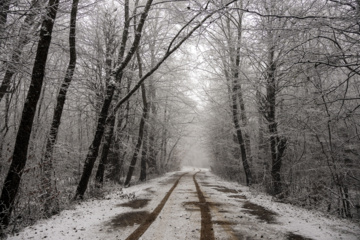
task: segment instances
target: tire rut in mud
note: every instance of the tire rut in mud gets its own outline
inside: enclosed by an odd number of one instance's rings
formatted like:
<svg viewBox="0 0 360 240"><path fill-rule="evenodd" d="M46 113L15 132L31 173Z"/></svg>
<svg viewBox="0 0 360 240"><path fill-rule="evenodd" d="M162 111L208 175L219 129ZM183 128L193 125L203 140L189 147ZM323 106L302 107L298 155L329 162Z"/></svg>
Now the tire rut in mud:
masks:
<svg viewBox="0 0 360 240"><path fill-rule="evenodd" d="M173 191L175 189L179 182L182 177L188 173L183 173L185 174L180 175L172 187L165 196L157 207L156 207L154 211L148 215L146 219L133 233L126 238L126 240L138 240L145 232L156 219L159 214L163 208Z"/></svg>
<svg viewBox="0 0 360 240"><path fill-rule="evenodd" d="M199 200L199 205L201 213L201 227L200 240L213 240L215 239L214 235L213 226L210 210L209 203L207 203L205 198L201 190L199 185L196 180L196 174L200 172L198 172L193 175L193 180L196 187L197 192Z"/></svg>

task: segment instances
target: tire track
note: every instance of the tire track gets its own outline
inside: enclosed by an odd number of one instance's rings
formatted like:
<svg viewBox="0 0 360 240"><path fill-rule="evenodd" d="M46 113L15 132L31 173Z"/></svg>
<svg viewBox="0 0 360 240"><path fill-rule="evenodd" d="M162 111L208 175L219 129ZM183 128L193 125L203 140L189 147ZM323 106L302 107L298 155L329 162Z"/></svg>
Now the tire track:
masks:
<svg viewBox="0 0 360 240"><path fill-rule="evenodd" d="M200 240L215 240L212 222L209 205L209 203L207 203L203 193L202 192L199 185L196 180L196 174L200 172L200 171L193 175L193 180L196 187L197 192L199 200L199 205L201 213L201 229Z"/></svg>
<svg viewBox="0 0 360 240"><path fill-rule="evenodd" d="M162 200L160 203L154 210L140 226L130 235L125 239L128 240L138 240L145 232L156 219L159 214L163 208L173 191L175 189L179 182L182 177L188 173L184 173L178 178L172 187Z"/></svg>

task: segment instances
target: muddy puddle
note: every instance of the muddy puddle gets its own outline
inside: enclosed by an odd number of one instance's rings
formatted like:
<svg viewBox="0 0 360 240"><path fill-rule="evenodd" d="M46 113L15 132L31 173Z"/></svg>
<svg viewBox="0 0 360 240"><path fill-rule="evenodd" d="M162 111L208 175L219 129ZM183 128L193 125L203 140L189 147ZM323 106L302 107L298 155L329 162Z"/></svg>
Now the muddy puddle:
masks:
<svg viewBox="0 0 360 240"><path fill-rule="evenodd" d="M288 233L287 236L287 240L312 240L314 239L304 237L298 234L292 233Z"/></svg>
<svg viewBox="0 0 360 240"><path fill-rule="evenodd" d="M116 205L118 207L129 207L135 209L137 209L142 208L146 206L150 200L151 199L137 199L124 203Z"/></svg>
<svg viewBox="0 0 360 240"><path fill-rule="evenodd" d="M136 224L141 224L150 214L149 212L145 211L137 211L135 212L129 212L120 214L116 216L107 223L106 225L111 227L114 229L122 228L135 225Z"/></svg>
<svg viewBox="0 0 360 240"><path fill-rule="evenodd" d="M243 211L245 212L255 216L259 219L268 223L276 223L275 219L276 213L265 208L256 204L255 204L248 201L244 204L243 208L248 209Z"/></svg>

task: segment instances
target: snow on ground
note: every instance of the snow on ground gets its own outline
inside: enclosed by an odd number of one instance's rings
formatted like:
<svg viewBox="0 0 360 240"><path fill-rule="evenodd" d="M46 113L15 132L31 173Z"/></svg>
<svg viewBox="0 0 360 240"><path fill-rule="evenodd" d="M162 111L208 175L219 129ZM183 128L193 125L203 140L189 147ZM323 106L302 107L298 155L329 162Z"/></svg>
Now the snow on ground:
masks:
<svg viewBox="0 0 360 240"><path fill-rule="evenodd" d="M150 188L157 193L151 195L152 199L145 209L152 211L157 205L170 188L172 184L167 184L170 186L162 186L161 182L169 178L173 173L169 173L164 176L156 179L153 179L145 183L129 187L110 194L103 200L88 200L83 202L79 202L75 207L75 209L62 211L59 215L56 215L46 220L41 220L33 226L28 227L7 239L36 239L66 240L77 239L125 239L131 232L135 230L136 226L127 228L120 231L113 231L107 225L111 219L120 214L126 212L133 210L130 208L116 206L129 201L129 199L123 198L123 194L135 194L135 197L139 197L143 198L148 196Z"/></svg>
<svg viewBox="0 0 360 240"><path fill-rule="evenodd" d="M7 239L52 239L56 240L89 239L124 239L134 231L138 225L122 228L114 228L110 221L124 212L145 211L152 212L161 201L172 186L177 177L184 172L189 172L181 180L158 217L145 233L141 239L164 239L168 240L177 239L199 239L200 223L200 213L189 203L198 201L195 188L192 179L192 175L199 170L188 167L177 173L169 173L159 178L112 193L107 196L102 200L88 200L77 204L73 209L64 211L49 219L40 221L33 226L27 228ZM360 240L360 226L347 220L327 216L319 212L311 211L298 207L273 201L271 197L264 194L252 193L248 188L236 183L224 181L206 169L202 169L196 177L208 202L218 203L211 206L211 211L216 239L247 239L243 236L253 239L286 239L288 233L297 234L310 239L329 240L335 239L354 240ZM274 222L270 223L260 220L243 207L248 202L262 206L277 214L274 218ZM123 198L123 194L134 194L137 199L149 199L149 204L140 209L133 209L118 205L130 201ZM217 186L222 186L231 190L236 190L237 194L223 192ZM223 224L226 220L234 225ZM236 195L245 199L233 198Z"/></svg>
<svg viewBox="0 0 360 240"><path fill-rule="evenodd" d="M260 193L254 193L249 190L249 188L233 182L229 182L225 181L208 171L205 174L211 179L219 185L234 189L234 188L240 190L247 199L249 201L264 207L269 210L274 211L277 215L275 218L276 224L271 224L271 227L280 232L286 233L287 232L297 234L307 238L319 240L338 240L342 239L347 240L360 240L360 225L345 219L340 219L333 216L328 216L321 212L306 209L288 204L273 201L271 196ZM227 201L236 204L236 200Z"/></svg>

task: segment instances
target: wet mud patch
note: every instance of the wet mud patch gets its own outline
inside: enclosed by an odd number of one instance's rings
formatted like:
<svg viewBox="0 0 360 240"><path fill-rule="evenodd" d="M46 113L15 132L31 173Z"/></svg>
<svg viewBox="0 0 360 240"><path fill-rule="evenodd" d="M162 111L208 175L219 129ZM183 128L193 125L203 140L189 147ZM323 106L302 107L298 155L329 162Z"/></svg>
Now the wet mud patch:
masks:
<svg viewBox="0 0 360 240"><path fill-rule="evenodd" d="M144 189L145 191L151 194L153 194L157 191L152 190L152 188L148 188Z"/></svg>
<svg viewBox="0 0 360 240"><path fill-rule="evenodd" d="M292 233L288 233L287 236L287 238L285 239L290 240L312 240L314 239L304 237L298 234Z"/></svg>
<svg viewBox="0 0 360 240"><path fill-rule="evenodd" d="M240 190L230 189L225 187L221 187L221 186L219 187L213 187L213 189L217 190L217 191L225 193L231 193L235 194L241 192Z"/></svg>
<svg viewBox="0 0 360 240"><path fill-rule="evenodd" d="M265 208L259 205L246 201L243 207L243 208L248 209L243 212L245 212L255 216L259 219L264 221L268 223L276 223L275 220L276 213Z"/></svg>
<svg viewBox="0 0 360 240"><path fill-rule="evenodd" d="M239 233L238 232L234 234L234 237L238 240L252 240L254 239L249 236L243 235L245 234Z"/></svg>
<svg viewBox="0 0 360 240"><path fill-rule="evenodd" d="M137 199L124 203L116 205L118 207L129 207L135 209L137 209L142 208L146 206L150 200L151 199Z"/></svg>
<svg viewBox="0 0 360 240"><path fill-rule="evenodd" d="M218 210L219 213L229 213L229 211L227 210Z"/></svg>
<svg viewBox="0 0 360 240"><path fill-rule="evenodd" d="M206 186L210 185L210 183L205 181L199 181L200 184L204 186Z"/></svg>
<svg viewBox="0 0 360 240"><path fill-rule="evenodd" d="M114 229L122 228L135 225L136 224L141 224L150 214L149 212L145 211L137 211L135 212L128 212L120 214L116 216L107 223L106 225L111 227Z"/></svg>
<svg viewBox="0 0 360 240"><path fill-rule="evenodd" d="M206 202L207 205L209 205L209 207L220 207L224 204L221 203L215 202Z"/></svg>
<svg viewBox="0 0 360 240"><path fill-rule="evenodd" d="M230 195L227 197L239 199L245 200L246 198L247 200L246 196L242 195Z"/></svg>

